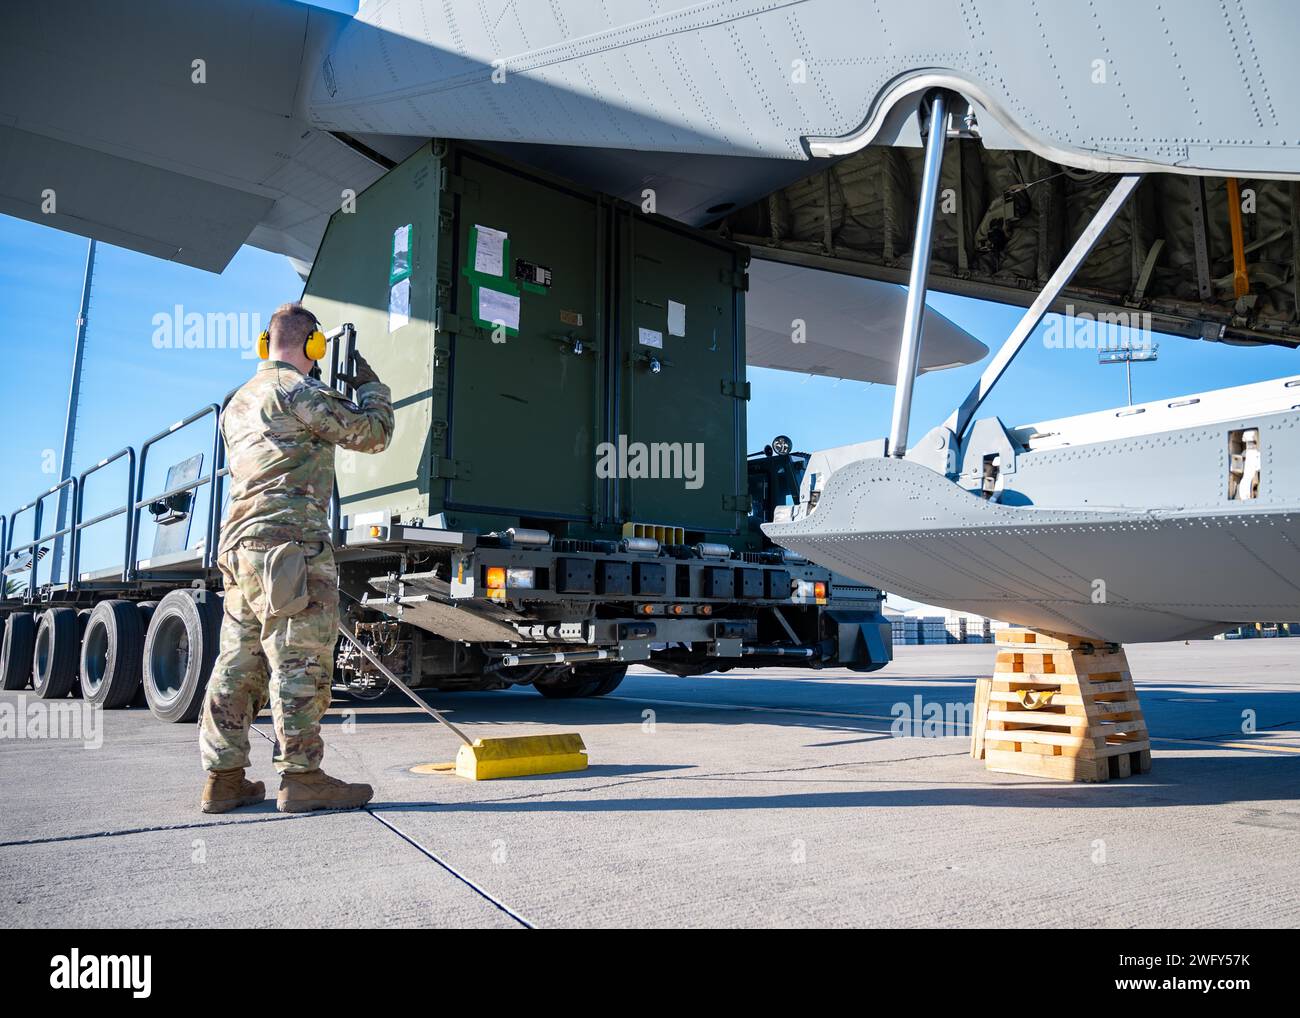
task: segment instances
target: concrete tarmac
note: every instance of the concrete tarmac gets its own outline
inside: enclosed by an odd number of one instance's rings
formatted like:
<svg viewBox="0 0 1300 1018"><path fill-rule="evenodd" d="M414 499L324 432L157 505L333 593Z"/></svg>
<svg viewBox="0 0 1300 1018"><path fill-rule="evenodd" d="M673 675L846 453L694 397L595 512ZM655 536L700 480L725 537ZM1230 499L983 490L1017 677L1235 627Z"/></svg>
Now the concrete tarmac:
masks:
<svg viewBox="0 0 1300 1018"><path fill-rule="evenodd" d="M6 927L592 926L969 927L1294 927L1300 919L1300 639L1131 646L1128 653L1154 743L1151 773L1092 786L992 773L970 758L962 711L995 656L993 646L898 647L894 664L866 676L840 670L737 672L683 679L637 668L609 698L554 702L529 691L425 695L475 736L581 731L592 759L586 772L478 783L410 771L411 766L454 756L455 740L399 696L364 705L338 698L326 719L327 771L376 785L376 799L362 812L284 816L275 812L269 712L257 720L251 776L267 781L268 803L224 816L205 816L196 809L202 782L194 725L164 725L142 709L101 713L102 729L91 740L0 737L0 922ZM891 732L915 700L943 706L953 721L946 732ZM38 702L30 691L0 693L0 716Z"/></svg>

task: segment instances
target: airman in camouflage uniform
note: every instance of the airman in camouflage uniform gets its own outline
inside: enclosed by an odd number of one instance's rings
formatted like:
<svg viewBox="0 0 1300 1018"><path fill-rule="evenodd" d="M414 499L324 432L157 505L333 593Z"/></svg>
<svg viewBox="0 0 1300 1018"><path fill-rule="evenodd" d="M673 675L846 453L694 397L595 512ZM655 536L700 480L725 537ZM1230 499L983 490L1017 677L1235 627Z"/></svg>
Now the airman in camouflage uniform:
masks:
<svg viewBox="0 0 1300 1018"><path fill-rule="evenodd" d="M327 507L333 490L335 446L373 454L386 448L395 427L389 392L358 354L355 373L341 378L356 387L356 403L312 377L304 341L317 327L314 316L300 305L290 304L278 309L270 325L270 359L262 362L253 378L234 394L220 417L230 471L230 506L218 551L225 592L220 649L205 698L200 736L202 762L210 774L200 808L218 813L263 800L264 785L243 779L249 760L248 729L269 696L278 747L274 762L282 777L277 806L282 811L354 807L366 804L374 792L369 785L346 784L322 774L320 721L330 702L338 613L337 581Z"/></svg>

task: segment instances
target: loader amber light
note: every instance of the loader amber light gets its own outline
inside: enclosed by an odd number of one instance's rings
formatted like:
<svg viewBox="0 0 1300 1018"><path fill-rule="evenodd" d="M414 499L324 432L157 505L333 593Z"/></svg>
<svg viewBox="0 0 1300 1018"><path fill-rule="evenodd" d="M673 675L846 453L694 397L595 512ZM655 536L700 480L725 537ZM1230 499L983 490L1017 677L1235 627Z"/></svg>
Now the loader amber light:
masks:
<svg viewBox="0 0 1300 1018"><path fill-rule="evenodd" d="M381 536L382 532L381 528L378 526L370 526L369 531L370 537L374 538L378 538Z"/></svg>
<svg viewBox="0 0 1300 1018"><path fill-rule="evenodd" d="M502 567L489 567L486 574L486 586L490 589L504 589L506 582L506 570Z"/></svg>
<svg viewBox="0 0 1300 1018"><path fill-rule="evenodd" d="M818 599L823 599L827 597L827 584L823 581L815 581L813 586L814 590L814 597Z"/></svg>

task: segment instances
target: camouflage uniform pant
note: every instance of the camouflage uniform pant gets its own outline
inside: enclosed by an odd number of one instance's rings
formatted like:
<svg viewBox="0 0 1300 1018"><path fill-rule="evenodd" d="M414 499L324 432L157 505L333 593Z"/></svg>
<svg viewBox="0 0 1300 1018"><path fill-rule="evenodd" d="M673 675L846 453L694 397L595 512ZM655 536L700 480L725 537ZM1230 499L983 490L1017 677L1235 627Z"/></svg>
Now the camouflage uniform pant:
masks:
<svg viewBox="0 0 1300 1018"><path fill-rule="evenodd" d="M269 697L278 748L274 761L278 771L300 772L319 768L324 749L319 722L330 703L338 614L338 594L333 549L328 543L305 543L309 604L289 617L270 616L263 582L265 561L275 544L247 539L219 558L225 586L224 610L219 653L207 688L200 729L201 759L206 770L220 770L247 767L249 760L249 727Z"/></svg>

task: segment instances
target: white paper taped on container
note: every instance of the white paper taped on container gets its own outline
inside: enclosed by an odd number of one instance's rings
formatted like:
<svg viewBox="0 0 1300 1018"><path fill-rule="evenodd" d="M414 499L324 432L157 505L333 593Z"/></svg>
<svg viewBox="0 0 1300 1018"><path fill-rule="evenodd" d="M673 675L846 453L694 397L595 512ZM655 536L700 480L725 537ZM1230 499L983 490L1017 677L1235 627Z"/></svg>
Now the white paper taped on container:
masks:
<svg viewBox="0 0 1300 1018"><path fill-rule="evenodd" d="M480 287L478 291L478 308L477 317L482 321L502 324L509 329L518 331L520 319L520 296L501 292L485 287Z"/></svg>
<svg viewBox="0 0 1300 1018"><path fill-rule="evenodd" d="M493 276L502 276L504 269L504 249L508 234L503 231L479 225L475 225L476 236L474 266L476 272Z"/></svg>
<svg viewBox="0 0 1300 1018"><path fill-rule="evenodd" d="M663 348L663 334L659 331L643 328L639 328L639 344L661 349Z"/></svg>
<svg viewBox="0 0 1300 1018"><path fill-rule="evenodd" d="M668 303L668 335L682 337L686 336L686 305L670 299Z"/></svg>
<svg viewBox="0 0 1300 1018"><path fill-rule="evenodd" d="M410 278L408 277L392 285L390 289L388 327L390 335L409 322L410 308Z"/></svg>

